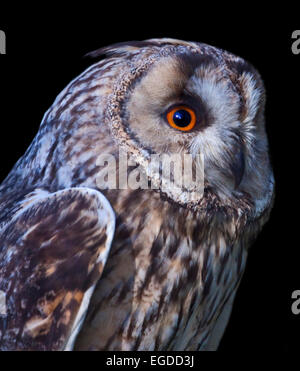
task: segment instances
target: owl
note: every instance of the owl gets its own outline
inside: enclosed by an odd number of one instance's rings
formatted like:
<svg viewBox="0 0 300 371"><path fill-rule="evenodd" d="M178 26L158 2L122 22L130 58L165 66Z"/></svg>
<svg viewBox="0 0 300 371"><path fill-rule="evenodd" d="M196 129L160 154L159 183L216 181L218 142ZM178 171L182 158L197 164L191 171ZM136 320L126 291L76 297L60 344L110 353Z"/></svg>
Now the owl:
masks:
<svg viewBox="0 0 300 371"><path fill-rule="evenodd" d="M0 350L216 350L228 323L236 293L244 271L249 247L269 217L274 197L274 184L264 120L265 92L260 75L248 62L228 52L206 44L165 38L116 44L91 53L94 63L62 91L44 116L36 137L0 186ZM186 179L183 187L165 187L160 166L157 173L152 172L150 159L162 155L188 157L192 162L192 170L203 169L200 188L194 179ZM143 177L143 186L130 187L122 180L132 177L138 185ZM117 180L108 186L107 178L115 172ZM175 169L171 166L170 177L174 179ZM124 153L129 165L124 167Z"/></svg>

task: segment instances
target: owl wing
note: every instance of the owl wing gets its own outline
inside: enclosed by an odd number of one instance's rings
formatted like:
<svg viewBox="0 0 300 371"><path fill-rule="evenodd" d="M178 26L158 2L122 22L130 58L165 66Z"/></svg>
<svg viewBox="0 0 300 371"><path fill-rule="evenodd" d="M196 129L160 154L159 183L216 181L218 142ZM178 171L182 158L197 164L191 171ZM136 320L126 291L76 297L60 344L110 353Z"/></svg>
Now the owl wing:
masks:
<svg viewBox="0 0 300 371"><path fill-rule="evenodd" d="M95 285L102 273L110 249L115 227L115 218L114 213L107 199L98 191L87 188L70 188L50 194L44 191L24 201L19 210L0 231L0 350L71 350L85 316Z"/></svg>

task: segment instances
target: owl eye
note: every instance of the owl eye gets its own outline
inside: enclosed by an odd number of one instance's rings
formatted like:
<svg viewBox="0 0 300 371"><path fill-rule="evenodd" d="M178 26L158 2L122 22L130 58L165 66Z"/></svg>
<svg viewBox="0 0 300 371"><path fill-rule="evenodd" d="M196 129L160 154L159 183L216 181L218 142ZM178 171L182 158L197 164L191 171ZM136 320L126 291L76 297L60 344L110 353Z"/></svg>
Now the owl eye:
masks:
<svg viewBox="0 0 300 371"><path fill-rule="evenodd" d="M167 113L166 117L168 124L172 127L181 131L189 131L193 129L196 123L196 116L195 111L190 108L186 106L175 106L170 109Z"/></svg>

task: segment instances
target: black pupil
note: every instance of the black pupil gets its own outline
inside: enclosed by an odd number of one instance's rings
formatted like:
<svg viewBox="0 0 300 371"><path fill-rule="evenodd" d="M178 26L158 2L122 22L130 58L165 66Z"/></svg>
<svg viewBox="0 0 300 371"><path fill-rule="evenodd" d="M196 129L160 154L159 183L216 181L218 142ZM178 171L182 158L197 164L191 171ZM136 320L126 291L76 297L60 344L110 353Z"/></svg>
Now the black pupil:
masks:
<svg viewBox="0 0 300 371"><path fill-rule="evenodd" d="M182 109L175 112L173 116L173 120L176 125L180 127L185 127L189 125L191 121L191 116L189 112L185 110Z"/></svg>

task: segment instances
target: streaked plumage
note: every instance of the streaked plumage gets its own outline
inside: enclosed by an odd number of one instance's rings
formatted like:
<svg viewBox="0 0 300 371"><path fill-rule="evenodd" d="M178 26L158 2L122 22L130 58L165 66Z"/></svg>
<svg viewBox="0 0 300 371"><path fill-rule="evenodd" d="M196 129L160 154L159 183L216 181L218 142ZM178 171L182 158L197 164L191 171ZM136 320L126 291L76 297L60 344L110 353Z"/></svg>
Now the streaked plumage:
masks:
<svg viewBox="0 0 300 371"><path fill-rule="evenodd" d="M75 350L193 350L216 349L226 326L235 294L244 270L249 246L269 216L273 197L273 179L264 124L264 87L256 70L242 59L222 50L204 44L167 39L119 44L93 53L94 58L106 53L108 57L91 66L62 91L44 117L36 137L24 156L20 159L0 187L0 290L3 310L0 314L0 349L71 349L76 337ZM164 193L158 183L158 190L100 189L98 157L105 152L117 156L120 148L127 150L147 174L147 158L152 153L204 153L205 174L204 195L195 200L187 201L187 191ZM182 133L163 124L162 114L170 105L179 102L190 102L201 111L201 122L193 132Z"/></svg>

